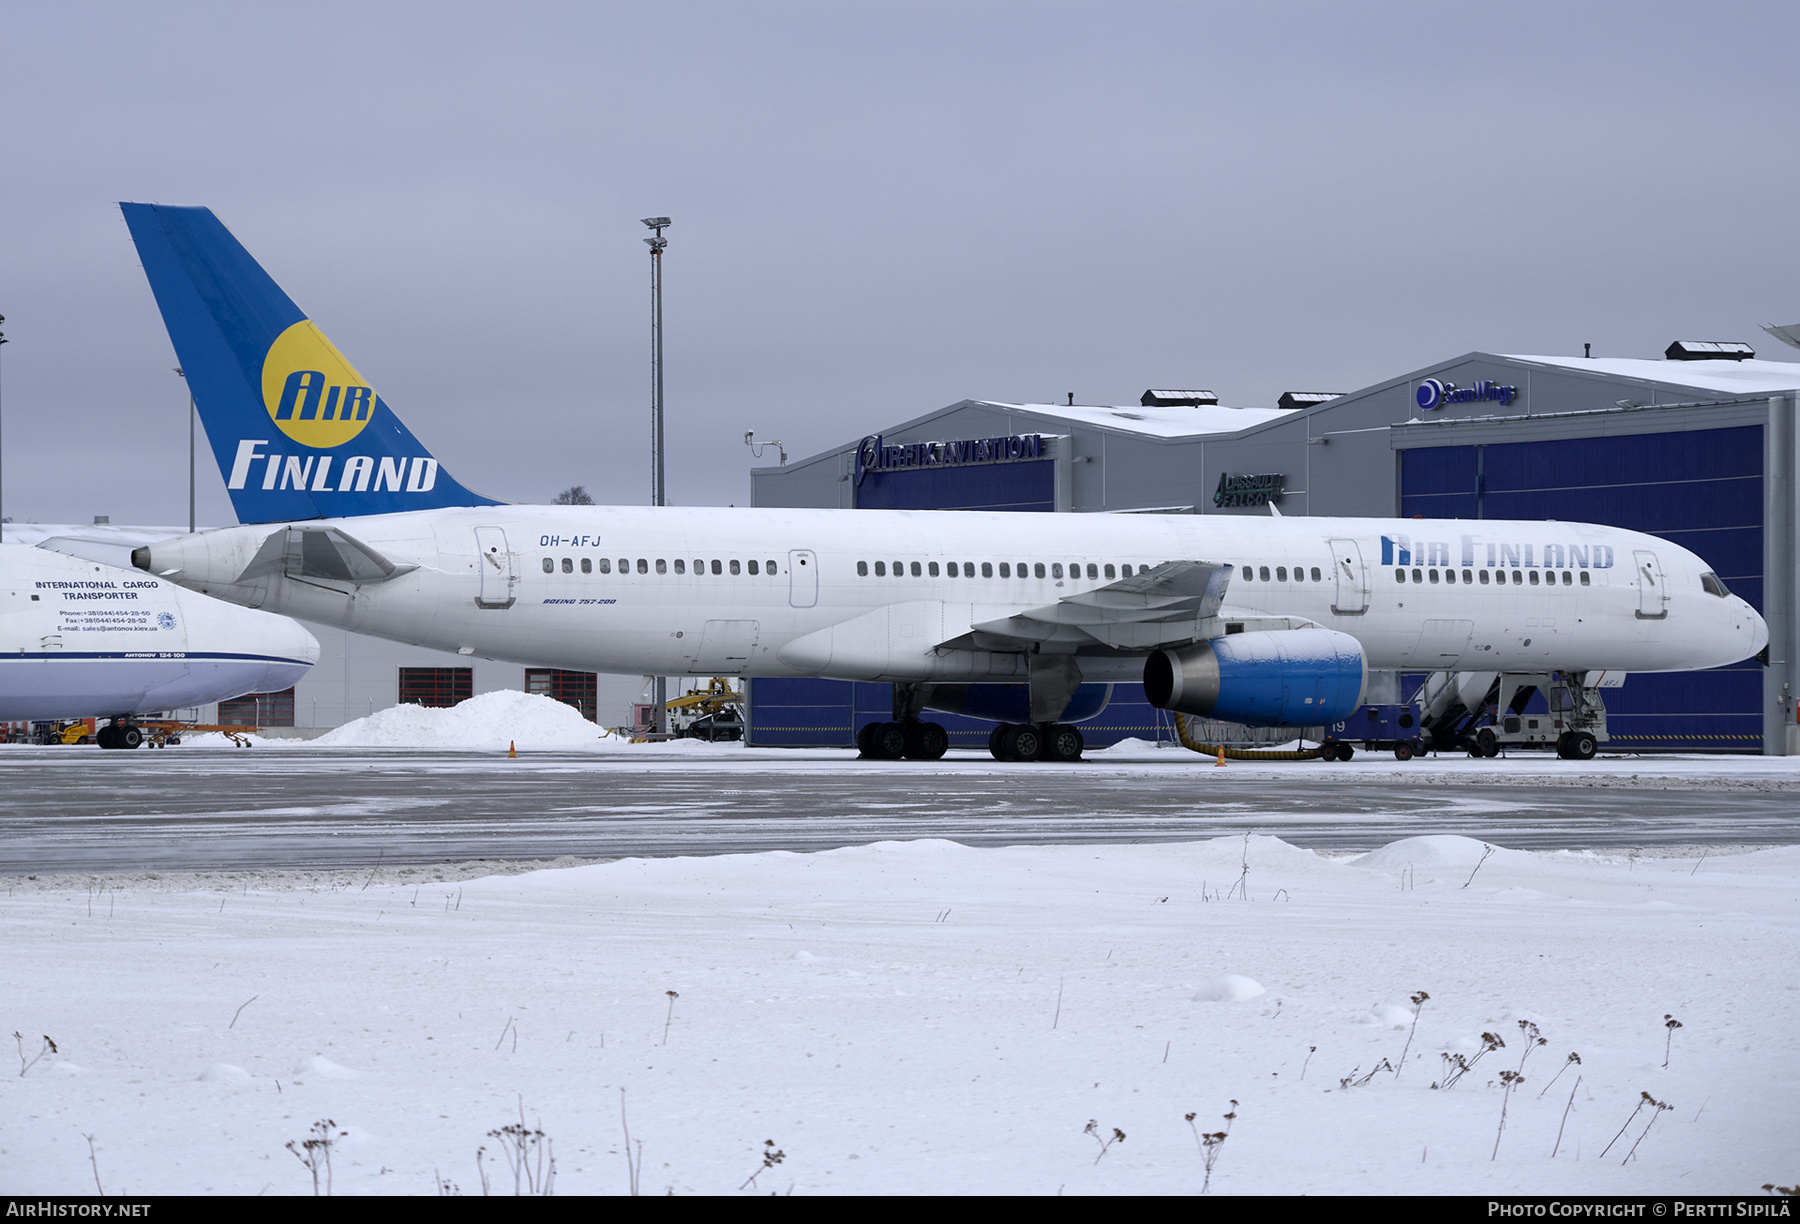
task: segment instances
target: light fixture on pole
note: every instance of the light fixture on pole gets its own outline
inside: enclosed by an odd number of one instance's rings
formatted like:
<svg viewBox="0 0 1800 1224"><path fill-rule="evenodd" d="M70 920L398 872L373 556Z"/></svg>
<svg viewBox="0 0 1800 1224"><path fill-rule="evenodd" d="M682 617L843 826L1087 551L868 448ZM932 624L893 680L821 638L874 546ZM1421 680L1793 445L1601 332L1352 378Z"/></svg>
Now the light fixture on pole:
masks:
<svg viewBox="0 0 1800 1224"><path fill-rule="evenodd" d="M754 458L760 459L765 449L772 446L778 450L780 466L785 466L787 459L783 441L777 440L761 443L754 442L754 431L747 431L744 436L744 443L751 451Z"/></svg>
<svg viewBox="0 0 1800 1224"><path fill-rule="evenodd" d="M669 217L642 218L642 223L653 230L653 236L644 240L649 247L652 263L652 417L651 448L652 452L651 505L656 508L666 505L664 440L662 345L662 295L661 256L668 243L661 232L672 224ZM654 685L654 730L661 735L667 732L666 677L657 676Z"/></svg>

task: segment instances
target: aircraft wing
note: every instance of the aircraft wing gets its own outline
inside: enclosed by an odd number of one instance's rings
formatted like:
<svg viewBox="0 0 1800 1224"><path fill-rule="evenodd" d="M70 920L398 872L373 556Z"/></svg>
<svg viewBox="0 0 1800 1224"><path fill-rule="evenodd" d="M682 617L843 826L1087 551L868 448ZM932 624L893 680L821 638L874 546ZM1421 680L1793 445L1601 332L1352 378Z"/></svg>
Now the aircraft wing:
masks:
<svg viewBox="0 0 1800 1224"><path fill-rule="evenodd" d="M1219 634L1231 567L1209 562L1169 562L1103 587L1075 593L1045 605L1022 608L931 600L911 600L884 605L788 642L779 650L780 661L802 673L852 679L895 681L931 677L938 682L1003 677L1002 657L1021 679L1027 672L1021 656L1056 655L1071 657L1083 653L1126 657ZM1259 629L1289 629L1312 624L1299 618L1248 612L1242 624Z"/></svg>
<svg viewBox="0 0 1800 1224"><path fill-rule="evenodd" d="M1079 644L1097 643L1121 649L1147 649L1167 643L1193 640L1198 622L1217 616L1229 584L1232 566L1200 561L1166 562L1102 587L1063 597L1055 602L973 624L970 633L939 644L941 648L995 649L1014 643L1073 642Z"/></svg>
<svg viewBox="0 0 1800 1224"><path fill-rule="evenodd" d="M1800 324L1781 326L1770 324L1763 326L1763 330L1791 347L1800 348Z"/></svg>

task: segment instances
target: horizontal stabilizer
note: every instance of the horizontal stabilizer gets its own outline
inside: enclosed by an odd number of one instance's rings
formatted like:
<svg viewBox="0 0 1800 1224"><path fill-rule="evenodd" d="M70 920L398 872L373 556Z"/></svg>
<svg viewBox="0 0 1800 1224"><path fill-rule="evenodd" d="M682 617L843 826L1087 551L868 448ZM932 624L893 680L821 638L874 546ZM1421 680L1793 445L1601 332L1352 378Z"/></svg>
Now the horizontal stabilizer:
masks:
<svg viewBox="0 0 1800 1224"><path fill-rule="evenodd" d="M237 579L236 584L248 584L276 574L299 581L348 583L356 586L382 583L418 568L414 565L396 565L372 548L339 529L293 526L268 536L253 559Z"/></svg>

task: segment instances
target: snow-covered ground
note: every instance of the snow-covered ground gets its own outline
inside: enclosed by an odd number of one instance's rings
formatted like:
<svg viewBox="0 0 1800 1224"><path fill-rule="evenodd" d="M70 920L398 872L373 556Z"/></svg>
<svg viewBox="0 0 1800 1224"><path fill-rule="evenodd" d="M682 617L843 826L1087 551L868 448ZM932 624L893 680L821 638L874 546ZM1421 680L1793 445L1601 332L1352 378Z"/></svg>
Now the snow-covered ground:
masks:
<svg viewBox="0 0 1800 1224"><path fill-rule="evenodd" d="M734 1193L760 1169L748 1192L1193 1193L1206 1177L1198 1134L1231 1129L1216 1153L1212 1193L1755 1193L1764 1182L1792 1183L1800 1135L1800 848L1681 859L1495 851L1461 838L1417 838L1342 861L1257 836L1183 845L972 849L944 842L887 843L829 852L634 860L442 883L431 870L12 881L0 907L0 1022L21 1033L27 1061L52 1037L58 1051L0 1080L0 1192L83 1193L99 1181L108 1193L311 1193L312 1177L286 1146L329 1118L335 1192L432 1194L439 1176L479 1194L478 1151L497 1192L514 1188L494 1133L523 1117L554 1144L558 1193L626 1193L630 1183L620 1115L622 1089L645 1193ZM1474 1057L1486 1031L1505 1040L1452 1089L1440 1089L1445 1053ZM1523 1060L1524 1084L1508 1094L1500 1078Z"/></svg>

